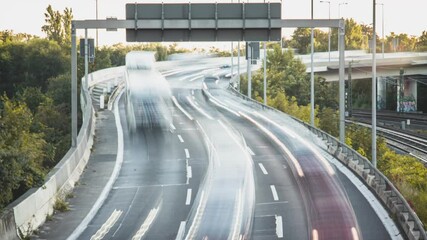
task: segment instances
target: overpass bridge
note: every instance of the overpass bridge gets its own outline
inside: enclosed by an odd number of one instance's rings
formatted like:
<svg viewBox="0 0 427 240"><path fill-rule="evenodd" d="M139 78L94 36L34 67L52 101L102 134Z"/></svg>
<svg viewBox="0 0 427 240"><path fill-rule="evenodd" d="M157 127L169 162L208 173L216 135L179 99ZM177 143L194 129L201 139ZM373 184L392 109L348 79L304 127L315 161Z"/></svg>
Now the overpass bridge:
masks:
<svg viewBox="0 0 427 240"><path fill-rule="evenodd" d="M383 58L381 53L377 55L377 88L378 110L383 110L389 101L395 101L396 109L386 109L389 110L395 110L399 112L408 112L427 111L427 106L425 106L425 97L427 89L427 52L403 52L399 53L385 53ZM349 68L351 68L351 80L372 80L372 54L369 54L364 51L346 51L345 56L345 68L346 80L349 79ZM338 76L339 66L336 52L331 52L331 60L329 63L328 53L316 53L314 59L315 63L314 68L315 73L330 82L334 82L339 80ZM307 65L307 72L310 72L310 55L296 55ZM396 99L387 99L387 89L390 85L394 88Z"/></svg>
<svg viewBox="0 0 427 240"><path fill-rule="evenodd" d="M383 58L382 54L378 53L377 58L377 76L398 76L401 68L405 69L405 75L427 75L427 52L397 52L395 53L385 53ZM365 79L372 79L372 54L362 50L349 50L345 52L345 63L346 73L348 73L348 68L351 61L353 69L352 76L352 80ZM339 65L338 52L332 50L331 55L331 61L329 61L328 54L327 52L314 53L314 72L320 76L324 77L328 81L338 81L338 71ZM311 72L310 63L310 55L296 55L307 67L307 73Z"/></svg>

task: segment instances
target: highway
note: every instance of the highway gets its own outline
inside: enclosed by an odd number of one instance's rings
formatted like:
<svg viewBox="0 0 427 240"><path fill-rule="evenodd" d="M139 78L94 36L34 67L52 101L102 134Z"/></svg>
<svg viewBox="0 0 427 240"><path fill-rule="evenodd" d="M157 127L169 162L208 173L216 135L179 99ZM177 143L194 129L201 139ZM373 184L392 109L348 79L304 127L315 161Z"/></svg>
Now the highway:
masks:
<svg viewBox="0 0 427 240"><path fill-rule="evenodd" d="M282 124L290 119L270 113L261 114L224 89L229 80L203 83L203 76L221 71L218 64L199 64L195 62L190 66L180 66L178 70L163 71L172 89L173 99L173 122L169 128L140 128L134 133L129 133L126 119L124 94L117 103L123 137L123 161L116 180L102 205L75 239L391 239L401 239L397 236L392 238L383 219L377 213L372 204L372 200L367 200L353 182L327 161L326 153L316 148L309 136L291 123ZM67 224L65 217L62 225Z"/></svg>

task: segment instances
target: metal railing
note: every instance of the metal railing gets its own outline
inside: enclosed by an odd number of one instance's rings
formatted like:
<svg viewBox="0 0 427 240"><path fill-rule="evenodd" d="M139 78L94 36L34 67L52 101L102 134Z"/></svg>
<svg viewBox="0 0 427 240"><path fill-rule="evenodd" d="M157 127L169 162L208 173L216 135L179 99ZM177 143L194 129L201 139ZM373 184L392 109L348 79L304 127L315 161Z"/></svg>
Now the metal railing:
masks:
<svg viewBox="0 0 427 240"><path fill-rule="evenodd" d="M303 125L323 140L325 141L328 147L328 151L363 180L365 184L374 192L376 196L393 216L393 219L397 222L406 238L411 239L418 239L427 240L427 234L421 221L405 199L388 178L372 165L370 161L353 149L327 133L308 124L294 117L287 115ZM260 109L268 109L282 114L286 114L276 109L269 106L267 106L240 93L231 86L229 86L229 90L235 95L254 104Z"/></svg>

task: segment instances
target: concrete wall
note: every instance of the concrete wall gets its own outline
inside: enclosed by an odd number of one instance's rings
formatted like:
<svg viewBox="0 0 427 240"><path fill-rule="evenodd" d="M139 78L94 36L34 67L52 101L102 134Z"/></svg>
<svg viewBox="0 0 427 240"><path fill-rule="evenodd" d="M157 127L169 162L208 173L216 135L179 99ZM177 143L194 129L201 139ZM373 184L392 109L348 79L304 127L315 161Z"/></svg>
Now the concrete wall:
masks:
<svg viewBox="0 0 427 240"><path fill-rule="evenodd" d="M95 113L92 105L91 98L86 88L81 93L83 117L83 123L77 139L77 147L69 150L63 158L49 173L43 186L39 188L35 188L31 189L18 199L9 205L0 217L0 239L5 240L14 239L18 239L19 232L26 236L45 222L47 216L53 213L53 205L58 198L64 198L66 194L71 191L78 180L84 169L90 156L95 127ZM124 70L120 67L97 71L89 75L89 80L87 84L82 80L84 86L91 86L101 81L105 81L120 76Z"/></svg>

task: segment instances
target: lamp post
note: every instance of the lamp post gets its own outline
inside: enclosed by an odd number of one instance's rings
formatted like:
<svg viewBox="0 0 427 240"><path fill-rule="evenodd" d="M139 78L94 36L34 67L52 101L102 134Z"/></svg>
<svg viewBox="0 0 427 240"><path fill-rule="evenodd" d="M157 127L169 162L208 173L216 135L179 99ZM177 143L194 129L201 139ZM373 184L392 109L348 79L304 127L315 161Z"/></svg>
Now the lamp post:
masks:
<svg viewBox="0 0 427 240"><path fill-rule="evenodd" d="M340 9L342 5L348 5L348 2L342 2L338 4L338 17L340 20L341 16L340 13ZM337 50L339 50L339 35L338 37L337 46Z"/></svg>
<svg viewBox="0 0 427 240"><path fill-rule="evenodd" d="M385 39L384 32L384 3L377 3L377 5L381 5L382 7L382 57L384 60L384 43Z"/></svg>
<svg viewBox="0 0 427 240"><path fill-rule="evenodd" d="M373 42L372 47L373 45L372 56L372 128L372 163L375 168L377 164L377 162L376 156L377 158L376 150L376 105L377 101L376 96L376 0L373 0Z"/></svg>
<svg viewBox="0 0 427 240"><path fill-rule="evenodd" d="M330 51L331 47L331 28L329 28L328 35L328 45L329 59L329 63L331 60L331 49ZM324 0L320 1L320 3L327 3L328 5L329 10L328 11L328 19L330 19L330 1L322 1Z"/></svg>
<svg viewBox="0 0 427 240"><path fill-rule="evenodd" d="M348 2L342 2L338 4L338 18L341 18L340 11L341 5L348 5Z"/></svg>
<svg viewBox="0 0 427 240"><path fill-rule="evenodd" d="M98 49L98 28L96 28L96 49ZM96 0L96 20L98 20L98 0Z"/></svg>
<svg viewBox="0 0 427 240"><path fill-rule="evenodd" d="M315 28L311 27L311 76L310 80L311 84L310 104L311 109L310 114L310 123L313 128L314 126L314 68L314 61L313 57L314 53L314 29ZM314 14L313 4L313 0L311 0L311 20L313 20Z"/></svg>

